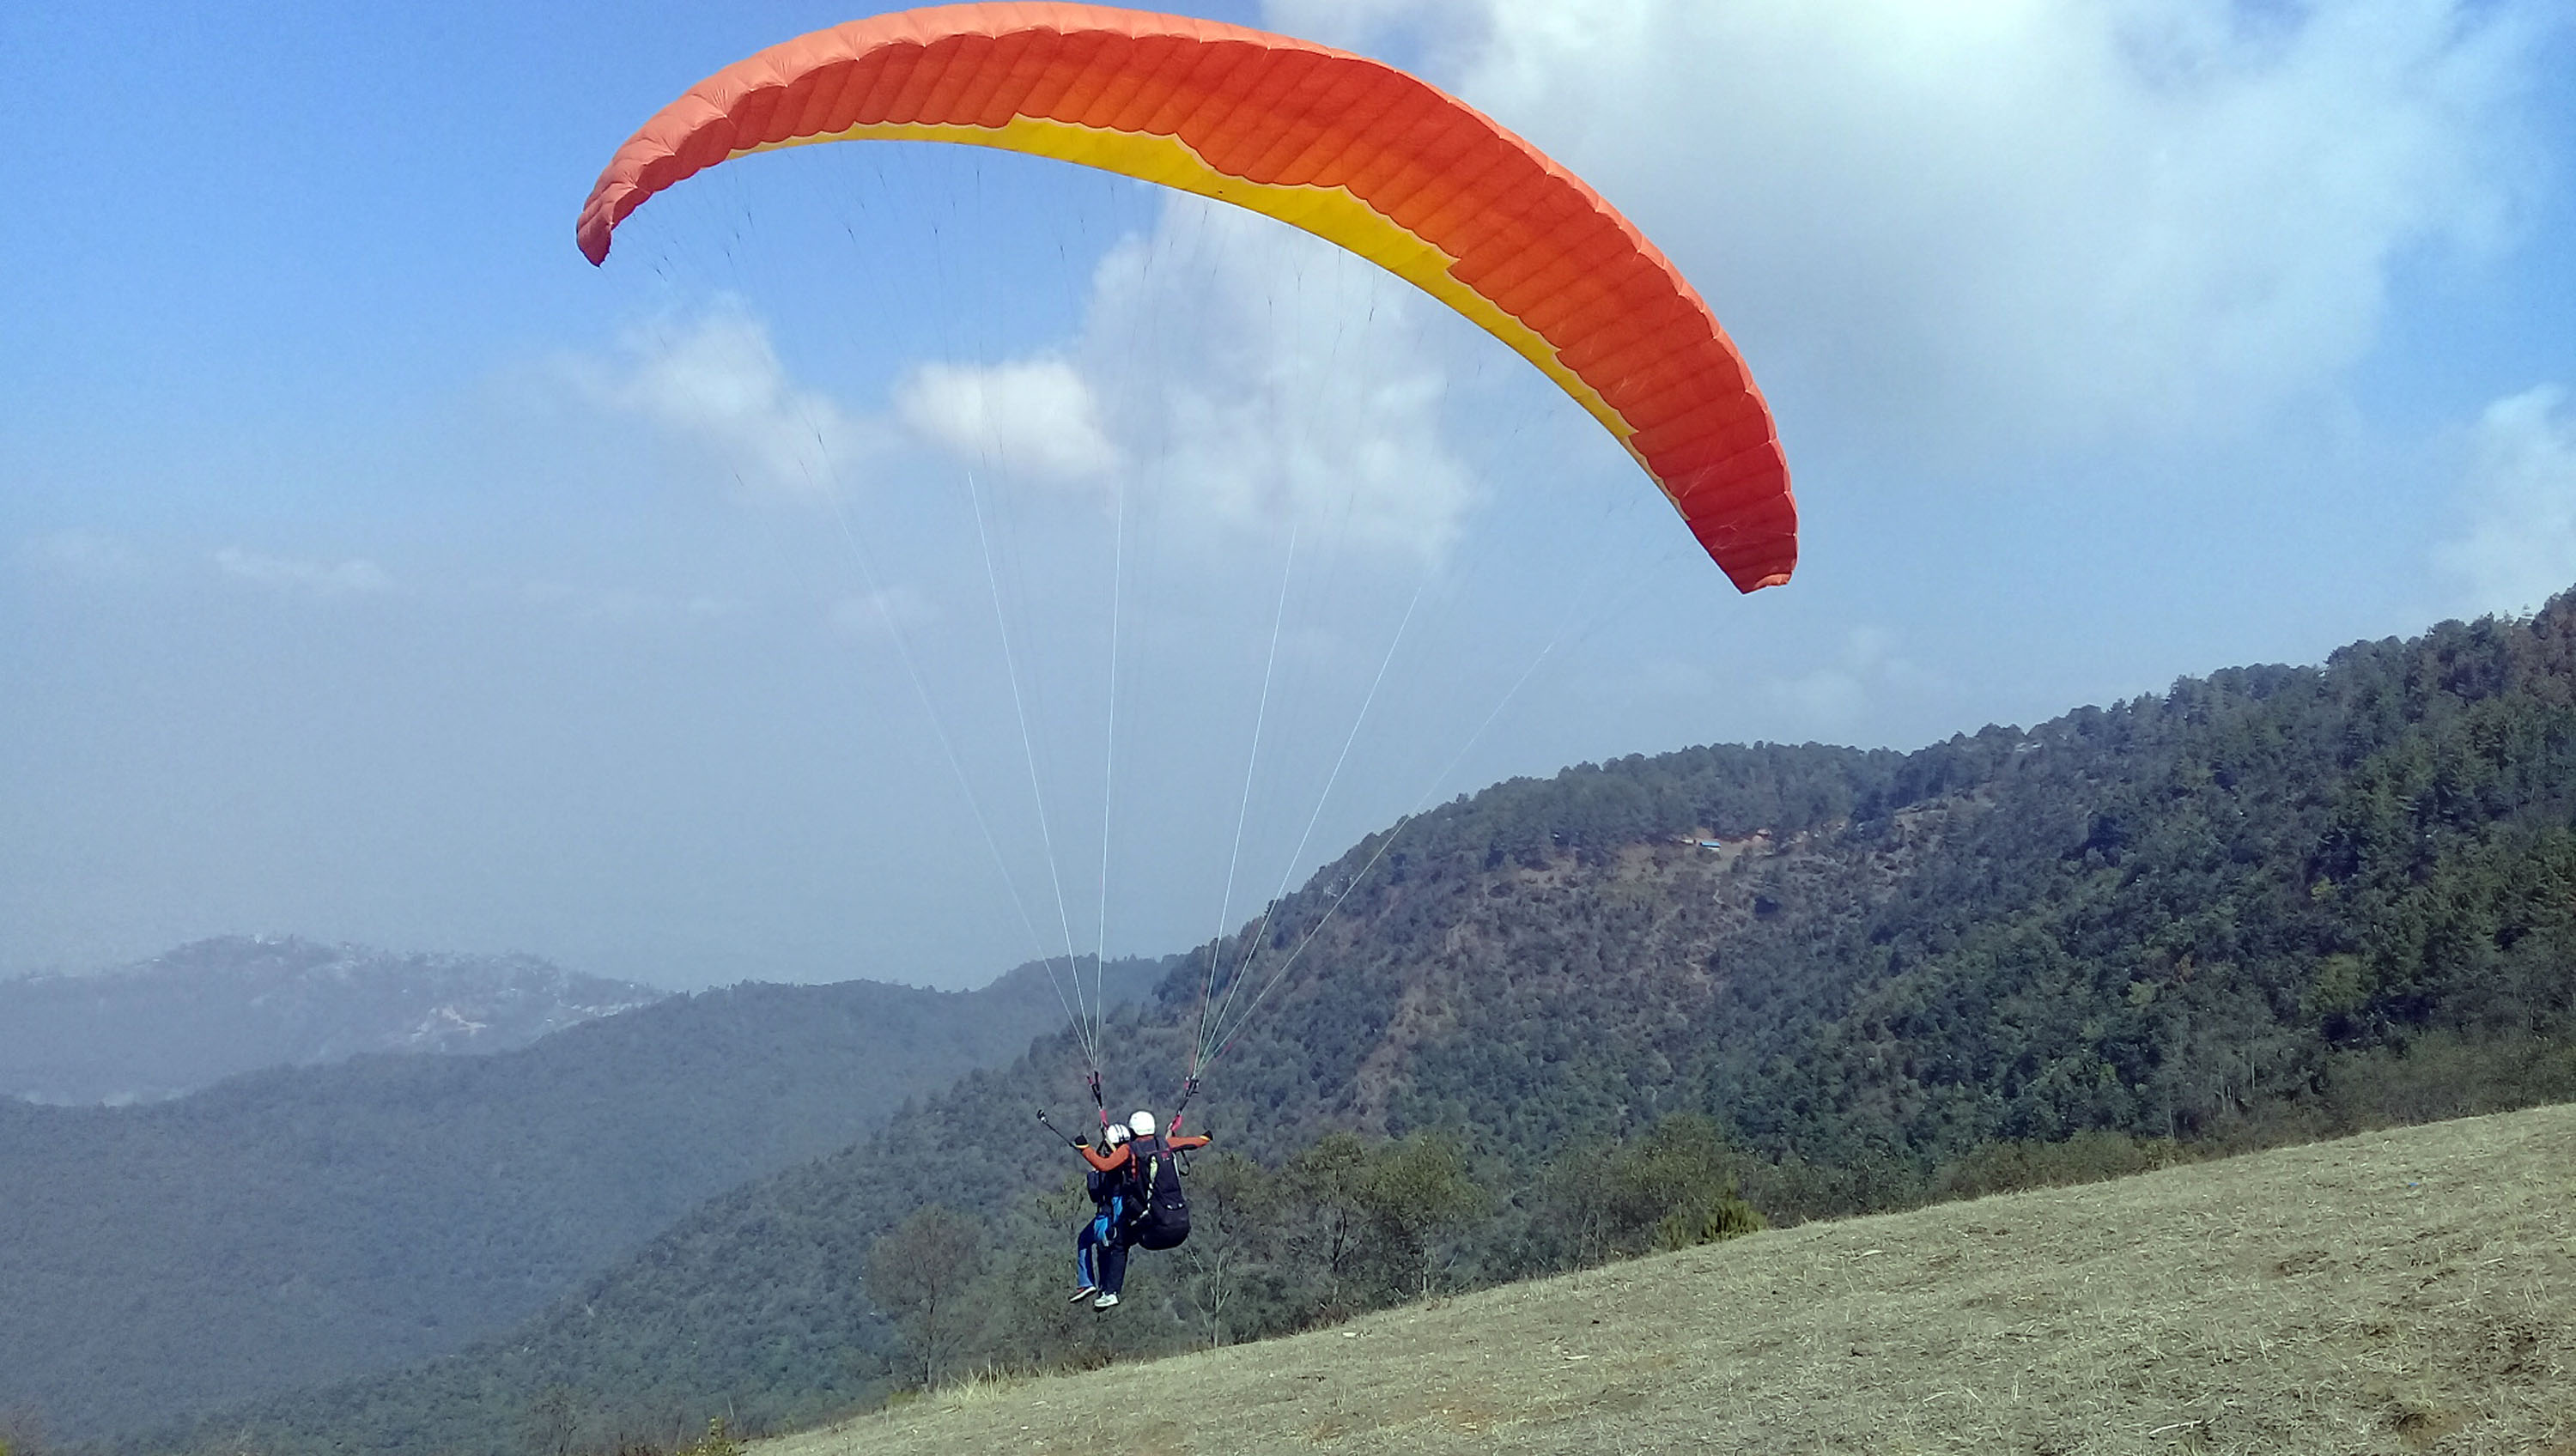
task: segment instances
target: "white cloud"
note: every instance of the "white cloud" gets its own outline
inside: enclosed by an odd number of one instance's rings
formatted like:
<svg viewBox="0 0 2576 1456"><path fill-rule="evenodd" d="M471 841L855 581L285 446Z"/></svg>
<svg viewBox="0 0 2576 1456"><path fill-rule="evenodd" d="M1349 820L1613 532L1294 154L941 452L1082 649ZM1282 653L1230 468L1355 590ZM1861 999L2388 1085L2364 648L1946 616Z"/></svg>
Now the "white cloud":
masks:
<svg viewBox="0 0 2576 1456"><path fill-rule="evenodd" d="M1118 452L1103 433L1096 400L1086 380L1070 363L1058 358L1040 357L988 366L929 364L916 367L896 389L896 409L905 422L929 440L964 458L1058 482L1094 480L1118 466Z"/></svg>
<svg viewBox="0 0 2576 1456"><path fill-rule="evenodd" d="M763 323L728 298L697 318L634 331L625 339L627 358L614 368L583 360L568 366L577 384L596 400L647 419L666 433L708 449L749 488L796 498L823 499L841 487L840 472L871 459L884 447L885 430L873 421L850 415L826 395L793 382Z"/></svg>
<svg viewBox="0 0 2576 1456"><path fill-rule="evenodd" d="M1268 0L1264 7L1267 24L1285 33L1443 73L1467 66L1490 39L1492 18L1487 0Z"/></svg>
<svg viewBox="0 0 2576 1456"><path fill-rule="evenodd" d="M1892 694L1923 694L1938 686L1931 675L1898 652L1896 637L1882 628L1863 624L1849 630L1835 659L1806 673L1771 683L1773 702L1810 731L1847 736Z"/></svg>
<svg viewBox="0 0 2576 1456"><path fill-rule="evenodd" d="M368 560L353 558L334 563L268 556L232 546L212 552L212 559L224 577L274 590L299 591L325 596L384 593L393 589L394 580L383 568Z"/></svg>
<svg viewBox="0 0 2576 1456"><path fill-rule="evenodd" d="M1330 533L1363 547L1437 557L1449 547L1474 499L1473 482L1442 434L1448 375L1412 319L1439 306L1376 268L1265 218L1194 198L1176 198L1165 211L1164 238L1123 247L1104 260L1096 282L1094 335L1105 340L1145 338L1161 342L1147 379L1128 392L1127 429L1160 447L1164 509L1222 528L1274 530L1292 524L1310 541ZM1155 269L1153 249L1187 236L1196 267Z"/></svg>
<svg viewBox="0 0 2576 1456"><path fill-rule="evenodd" d="M2248 6L2232 0L2003 0L1975 5L1866 0L1823 6L1689 0L1481 0L1475 57L1455 73L1462 93L1583 173L1680 260L1754 357L1758 373L1907 459L1976 465L2003 453L2221 437L2333 385L2374 343L2395 261L2426 246L2478 250L2498 241L2531 174L2518 107L2545 10L2512 0L2331 0L2311 6ZM1349 35L1454 10L1467 0L1273 0L1274 15Z"/></svg>
<svg viewBox="0 0 2576 1456"><path fill-rule="evenodd" d="M1083 335L1067 353L976 369L931 364L913 371L897 401L914 428L963 457L1052 480L1112 479L1151 499L1162 520L1202 537L1297 530L1301 540L1437 558L1450 544L1475 497L1471 478L1442 435L1448 374L1413 320L1438 306L1368 264L1261 216L1178 195L1166 202L1153 233L1115 246L1095 271Z"/></svg>
<svg viewBox="0 0 2576 1456"><path fill-rule="evenodd" d="M2465 491L2476 519L2467 534L2436 549L2436 564L2459 584L2461 606L2470 613L2526 611L2576 584L2576 410L2569 409L2565 390L2546 385L2493 402L2471 433L2471 457Z"/></svg>

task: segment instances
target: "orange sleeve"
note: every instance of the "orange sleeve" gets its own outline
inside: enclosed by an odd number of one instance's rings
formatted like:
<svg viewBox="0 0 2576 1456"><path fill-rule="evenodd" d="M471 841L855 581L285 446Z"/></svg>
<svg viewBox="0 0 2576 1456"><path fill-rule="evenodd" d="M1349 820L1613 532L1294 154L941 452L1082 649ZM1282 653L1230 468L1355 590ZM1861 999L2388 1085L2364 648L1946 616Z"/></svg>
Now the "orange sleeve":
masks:
<svg viewBox="0 0 2576 1456"><path fill-rule="evenodd" d="M1176 1151L1185 1151L1207 1146L1213 1139L1207 1135L1193 1135L1185 1137L1176 1137L1167 1139L1167 1146Z"/></svg>
<svg viewBox="0 0 2576 1456"><path fill-rule="evenodd" d="M1076 1149L1084 1159L1097 1171L1110 1172L1126 1165L1131 1155L1128 1147L1123 1143L1106 1156L1100 1155L1086 1144Z"/></svg>

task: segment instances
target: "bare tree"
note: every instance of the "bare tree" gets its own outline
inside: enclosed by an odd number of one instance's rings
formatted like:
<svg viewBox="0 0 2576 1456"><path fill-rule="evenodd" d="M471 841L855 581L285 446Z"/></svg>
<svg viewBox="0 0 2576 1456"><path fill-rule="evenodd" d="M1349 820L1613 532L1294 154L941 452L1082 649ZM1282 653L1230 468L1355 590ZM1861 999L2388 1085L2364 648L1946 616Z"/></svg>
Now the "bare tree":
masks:
<svg viewBox="0 0 2576 1456"><path fill-rule="evenodd" d="M1350 1130L1331 1130L1291 1160L1280 1176L1280 1188L1296 1211L1286 1242L1304 1281L1317 1285L1319 1312L1327 1319L1342 1317L1361 1305L1353 1289L1368 1249L1370 1163L1367 1145Z"/></svg>
<svg viewBox="0 0 2576 1456"><path fill-rule="evenodd" d="M39 1420L32 1411L0 1410L0 1456L37 1456L46 1449Z"/></svg>
<svg viewBox="0 0 2576 1456"><path fill-rule="evenodd" d="M545 1388L532 1399L524 1418L525 1447L535 1456L569 1456L575 1446L579 1414L576 1396L569 1387L556 1383Z"/></svg>
<svg viewBox="0 0 2576 1456"><path fill-rule="evenodd" d="M966 1292L981 1271L984 1253L981 1230L971 1219L942 1205L922 1208L871 1246L867 1261L866 1289L871 1299L897 1323L919 1361L923 1387L932 1385L944 1361L964 1342L968 1329Z"/></svg>
<svg viewBox="0 0 2576 1456"><path fill-rule="evenodd" d="M1204 1164L1191 1182L1194 1210L1192 1238L1177 1252L1179 1266L1185 1271L1184 1292L1202 1320L1210 1346L1229 1344L1235 1331L1227 1316L1242 1283L1245 1266L1261 1257L1279 1199L1277 1180L1243 1154L1227 1151Z"/></svg>

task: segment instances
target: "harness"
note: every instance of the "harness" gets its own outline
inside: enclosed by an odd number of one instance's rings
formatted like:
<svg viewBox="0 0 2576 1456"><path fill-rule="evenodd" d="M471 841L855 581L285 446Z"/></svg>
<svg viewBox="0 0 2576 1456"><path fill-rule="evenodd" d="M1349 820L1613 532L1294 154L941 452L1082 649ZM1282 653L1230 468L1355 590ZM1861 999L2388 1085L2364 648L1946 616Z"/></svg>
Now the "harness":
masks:
<svg viewBox="0 0 2576 1456"><path fill-rule="evenodd" d="M1148 1249L1161 1250L1179 1246L1189 1236L1190 1216L1176 1155L1160 1133L1131 1141L1131 1158L1136 1166L1140 1207L1134 1218L1135 1242Z"/></svg>

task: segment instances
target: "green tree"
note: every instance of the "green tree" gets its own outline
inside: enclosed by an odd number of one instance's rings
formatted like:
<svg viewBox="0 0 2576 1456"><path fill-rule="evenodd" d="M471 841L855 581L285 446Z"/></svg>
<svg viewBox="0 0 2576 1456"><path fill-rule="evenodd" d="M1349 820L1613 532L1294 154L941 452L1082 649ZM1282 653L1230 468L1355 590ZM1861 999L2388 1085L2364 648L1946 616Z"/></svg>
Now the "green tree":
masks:
<svg viewBox="0 0 2576 1456"><path fill-rule="evenodd" d="M1491 1195L1472 1175L1462 1150L1452 1137L1419 1131L1370 1152L1363 1188L1372 1233L1377 1236L1379 1260L1388 1268L1403 1272L1405 1296L1428 1296L1443 1265L1453 1256L1452 1238L1492 1207Z"/></svg>
<svg viewBox="0 0 2576 1456"><path fill-rule="evenodd" d="M1574 1263L1714 1241L1767 1227L1764 1217L1741 1197L1739 1177L1751 1161L1735 1150L1713 1119L1694 1112L1665 1117L1634 1143L1605 1150L1585 1149L1559 1164L1550 1180L1549 1199L1571 1238Z"/></svg>

